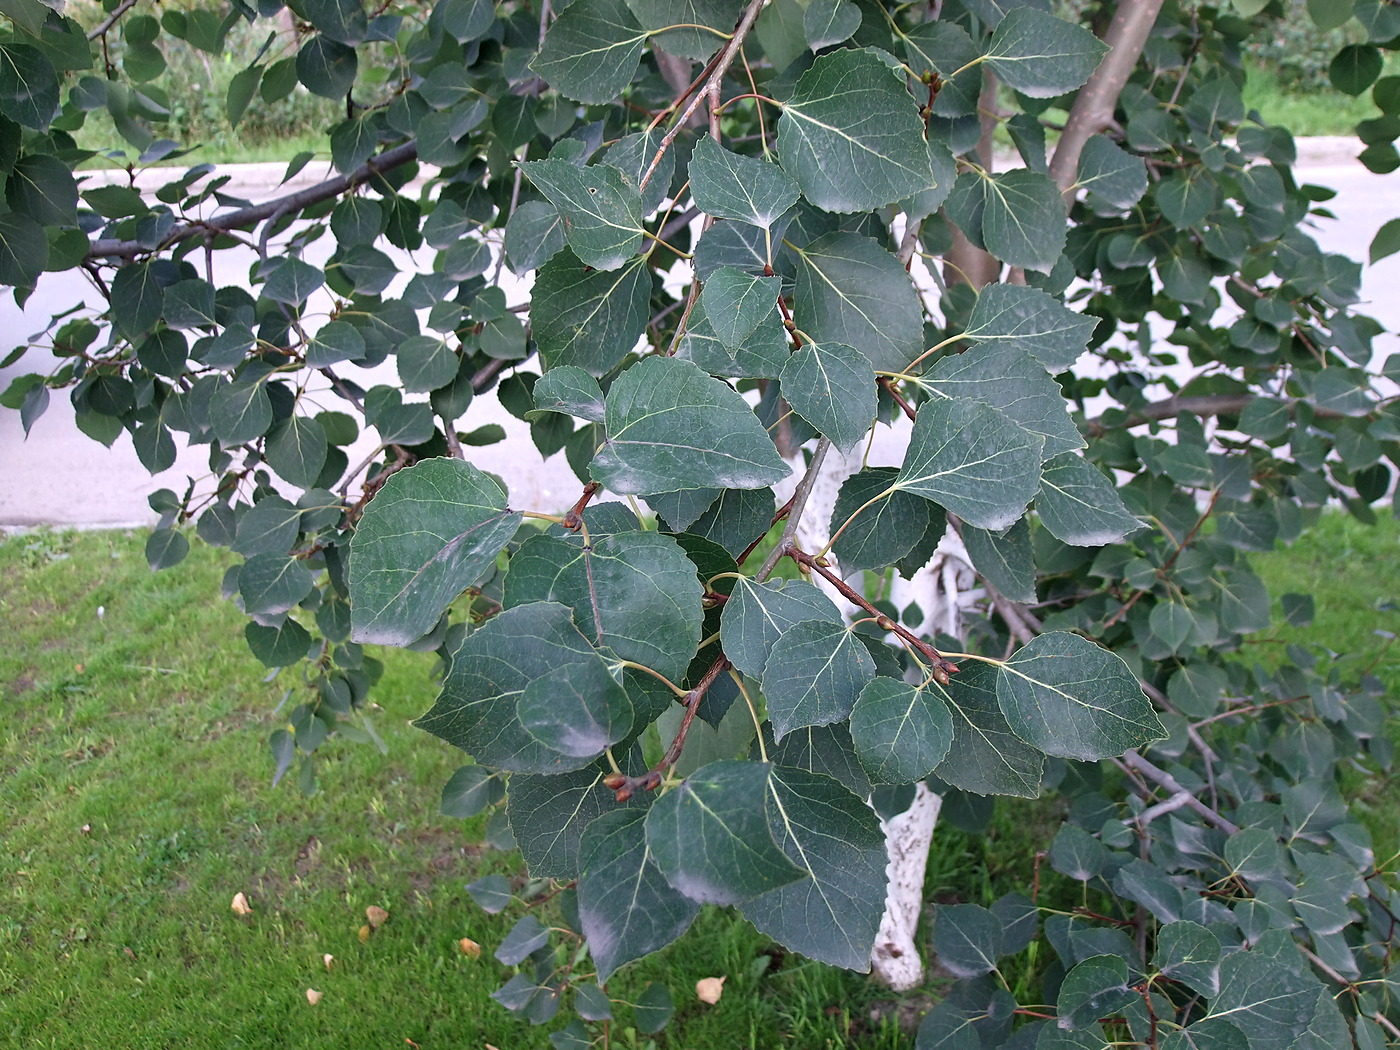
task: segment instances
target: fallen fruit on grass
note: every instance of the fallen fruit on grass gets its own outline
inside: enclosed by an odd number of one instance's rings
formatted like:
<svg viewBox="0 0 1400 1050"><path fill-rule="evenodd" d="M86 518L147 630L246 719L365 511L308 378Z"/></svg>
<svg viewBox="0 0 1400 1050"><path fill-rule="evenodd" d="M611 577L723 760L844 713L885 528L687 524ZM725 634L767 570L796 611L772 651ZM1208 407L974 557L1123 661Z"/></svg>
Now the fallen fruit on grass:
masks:
<svg viewBox="0 0 1400 1050"><path fill-rule="evenodd" d="M365 925L359 928L358 935L361 942L367 942L371 934L371 928L369 925Z"/></svg>
<svg viewBox="0 0 1400 1050"><path fill-rule="evenodd" d="M233 897L231 904L231 908L237 915L250 915L252 910L244 893L240 892Z"/></svg>
<svg viewBox="0 0 1400 1050"><path fill-rule="evenodd" d="M479 943L469 938L464 937L459 940L459 947L462 953L473 958L478 958L481 953L481 947Z"/></svg>

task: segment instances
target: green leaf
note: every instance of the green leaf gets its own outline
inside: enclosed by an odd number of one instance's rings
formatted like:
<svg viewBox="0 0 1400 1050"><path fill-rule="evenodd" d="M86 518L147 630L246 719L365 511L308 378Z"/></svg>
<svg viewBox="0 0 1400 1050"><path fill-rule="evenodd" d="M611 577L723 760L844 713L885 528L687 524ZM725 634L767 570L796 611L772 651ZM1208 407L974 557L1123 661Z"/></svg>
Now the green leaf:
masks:
<svg viewBox="0 0 1400 1050"><path fill-rule="evenodd" d="M941 781L980 795L1018 795L1023 798L1035 798L1039 795L1045 756L1013 733L997 701L997 672L993 666L966 661L941 693L953 721L953 742L947 756L934 771Z"/></svg>
<svg viewBox="0 0 1400 1050"><path fill-rule="evenodd" d="M995 531L1007 528L1021 516L1039 484L1042 439L1021 428L1002 412L983 403L961 399L945 399L925 403L919 410L913 426L909 447L896 483L897 487L938 503L973 526Z"/></svg>
<svg viewBox="0 0 1400 1050"><path fill-rule="evenodd" d="M154 530L147 539L145 546L145 557L152 571L157 571L174 566L184 560L188 554L190 546L188 538L181 532L169 528Z"/></svg>
<svg viewBox="0 0 1400 1050"><path fill-rule="evenodd" d="M929 775L948 753L953 741L952 719L947 707L936 693L891 678L877 677L862 690L850 716L850 730L859 760L874 782L889 784L913 783Z"/></svg>
<svg viewBox="0 0 1400 1050"><path fill-rule="evenodd" d="M1152 963L1164 975L1187 986L1205 998L1212 998L1217 994L1219 987L1219 966L1222 949L1218 938L1208 928L1189 920L1179 920L1159 927Z"/></svg>
<svg viewBox="0 0 1400 1050"><path fill-rule="evenodd" d="M986 58L987 64L1005 84L1031 98L1051 98L1079 87L1086 82L1109 49L1089 30L1032 7L1016 7L1001 20L992 36Z"/></svg>
<svg viewBox="0 0 1400 1050"><path fill-rule="evenodd" d="M41 226L27 215L16 212L0 213L0 286L21 287L32 287L46 267L49 249L49 244ZM127 268L117 272L117 279L125 272Z"/></svg>
<svg viewBox="0 0 1400 1050"><path fill-rule="evenodd" d="M985 908L974 904L940 905L935 911L932 944L940 965L959 978L975 978L996 970L996 961L1002 953L1003 930L1000 920Z"/></svg>
<svg viewBox="0 0 1400 1050"><path fill-rule="evenodd" d="M1065 977L1060 989L1057 1004L1061 1026L1080 1029L1096 1024L1099 1018L1115 1014L1131 1003L1140 999L1139 994L1128 986L1130 980L1127 961L1116 955L1098 955L1086 959L1074 966Z"/></svg>
<svg viewBox="0 0 1400 1050"><path fill-rule="evenodd" d="M745 6L743 0L628 0L628 5L644 27L655 34L653 41L655 45L676 56L697 61L708 59L724 42L722 34L733 30ZM713 32L699 27L709 27Z"/></svg>
<svg viewBox="0 0 1400 1050"><path fill-rule="evenodd" d="M577 888L580 925L597 968L598 983L604 983L619 967L662 948L684 933L699 912L699 906L672 888L657 867L648 842L649 815L639 810L622 810L604 814L584 830L581 846L582 873Z"/></svg>
<svg viewBox="0 0 1400 1050"><path fill-rule="evenodd" d="M289 617L276 627L265 626L256 622L249 622L245 628L245 639L253 655L266 666L272 668L286 667L296 663L307 657L312 640L308 631L293 619Z"/></svg>
<svg viewBox="0 0 1400 1050"><path fill-rule="evenodd" d="M966 526L962 529L962 538L976 572L1008 599L1022 603L1032 603L1036 601L1034 557L1028 519L1022 518L1004 533L1000 534Z"/></svg>
<svg viewBox="0 0 1400 1050"><path fill-rule="evenodd" d="M1130 208L1142 198L1148 187L1147 171L1142 158L1129 154L1105 135L1093 135L1086 143L1079 161L1077 185L1088 190L1094 199L1114 209L1123 210Z"/></svg>
<svg viewBox="0 0 1400 1050"><path fill-rule="evenodd" d="M938 115L951 117L974 113L982 84L981 51L963 26L951 21L923 21L902 37L903 49L912 69L918 74L936 72L943 82L934 103L933 112Z"/></svg>
<svg viewBox="0 0 1400 1050"><path fill-rule="evenodd" d="M596 378L577 366L559 366L550 369L535 384L531 392L537 409L543 411L560 412L595 422L602 422L604 418L604 397Z"/></svg>
<svg viewBox="0 0 1400 1050"><path fill-rule="evenodd" d="M1369 261L1373 265L1380 260L1400 251L1400 218L1388 220L1380 227L1371 242L1369 253Z"/></svg>
<svg viewBox="0 0 1400 1050"><path fill-rule="evenodd" d="M53 155L34 153L22 157L16 162L5 184L6 199L14 212L23 213L42 226L77 225L78 190L69 167Z"/></svg>
<svg viewBox="0 0 1400 1050"><path fill-rule="evenodd" d="M60 92L58 74L49 58L40 48L26 44L0 43L0 114L31 130L45 131L59 108Z"/></svg>
<svg viewBox="0 0 1400 1050"><path fill-rule="evenodd" d="M884 906L886 883L886 852L874 811L834 779L795 769L776 767L768 787L766 809L773 836L790 860L811 875L763 895L741 906L744 914L759 930L789 948L822 962L860 971L867 970Z"/></svg>
<svg viewBox="0 0 1400 1050"><path fill-rule="evenodd" d="M549 749L571 758L589 760L600 756L606 748L622 740L632 728L634 713L630 699L601 661L585 661L548 672L530 682L522 692L517 705L517 718L530 736Z"/></svg>
<svg viewBox="0 0 1400 1050"><path fill-rule="evenodd" d="M214 389L209 401L209 427L224 446L234 446L254 441L265 433L273 421L273 412L265 384L258 382L237 381L229 383L221 383Z"/></svg>
<svg viewBox="0 0 1400 1050"><path fill-rule="evenodd" d="M1331 61L1328 71L1331 82L1336 88L1346 94L1356 96L1361 94L1379 78L1384 68L1384 60L1378 47L1365 44L1349 44L1338 51Z"/></svg>
<svg viewBox="0 0 1400 1050"><path fill-rule="evenodd" d="M576 623L585 635L612 649L618 656L642 664L675 681L683 676L700 642L702 622L701 587L692 564L672 538L653 532L623 532L584 544L581 536L565 540L544 534L527 540L511 559L505 585L504 605L508 608L532 602L558 602L572 609Z"/></svg>
<svg viewBox="0 0 1400 1050"><path fill-rule="evenodd" d="M161 271L157 263L146 262L123 267L112 277L112 319L117 328L129 338L136 338L150 329L160 317L164 302L164 290L160 279Z"/></svg>
<svg viewBox="0 0 1400 1050"><path fill-rule="evenodd" d="M777 741L792 729L812 725L824 725L843 720L849 715L862 690L875 676L874 662L863 644L843 625L808 619L791 627L773 644L763 671L762 686Z"/></svg>
<svg viewBox="0 0 1400 1050"><path fill-rule="evenodd" d="M377 130L372 121L362 117L341 122L330 131L329 140L333 164L336 170L344 174L350 174L373 155L378 145Z"/></svg>
<svg viewBox="0 0 1400 1050"><path fill-rule="evenodd" d="M302 561L282 553L269 552L255 555L244 563L238 575L238 585L245 613L251 616L273 617L285 613L304 599L314 586L313 575Z"/></svg>
<svg viewBox="0 0 1400 1050"><path fill-rule="evenodd" d="M631 350L647 326L652 277L640 256L618 270L605 271L588 268L570 251L560 251L539 269L533 291L531 328L545 366L574 365L595 376L605 376Z"/></svg>
<svg viewBox="0 0 1400 1050"><path fill-rule="evenodd" d="M1041 521L1050 532L1064 543L1075 546L1094 547L1117 542L1143 527L1122 502L1112 481L1095 466L1076 453L1067 452L1046 462L1036 505Z"/></svg>
<svg viewBox="0 0 1400 1050"><path fill-rule="evenodd" d="M1320 994L1331 1005L1330 995L1316 979L1258 951L1240 951L1225 955L1220 964L1220 993L1211 1004L1207 1019L1224 1019L1245 1034L1251 1048L1284 1048L1296 1045L1295 1041L1309 1026L1318 1012Z"/></svg>
<svg viewBox="0 0 1400 1050"><path fill-rule="evenodd" d="M565 244L564 226L557 210L546 201L528 201L521 204L511 216L505 228L504 248L511 269L519 276L539 267L553 257Z"/></svg>
<svg viewBox="0 0 1400 1050"><path fill-rule="evenodd" d="M819 57L801 77L778 122L777 150L784 168L795 177L805 198L822 210L841 213L865 211L899 201L932 186L933 179L916 104L905 87L903 78L874 49L842 50Z"/></svg>
<svg viewBox="0 0 1400 1050"><path fill-rule="evenodd" d="M981 343L993 343L1022 350L1036 358L1052 373L1070 368L1086 348L1098 322L1097 318L1077 313L1047 294L1032 288L1002 284L988 284L981 289L963 336Z"/></svg>
<svg viewBox="0 0 1400 1050"><path fill-rule="evenodd" d="M721 619L721 640L724 651L736 668L752 678L759 679L763 676L769 655L775 644L790 628L803 621L819 620L834 625L840 625L840 613L830 599L813 585L804 581L755 583L747 577L735 581L735 587L723 609Z"/></svg>
<svg viewBox="0 0 1400 1050"><path fill-rule="evenodd" d="M283 478L292 484L305 488L313 487L325 464L329 446L324 428L314 419L294 414L268 434L264 452L269 465Z"/></svg>
<svg viewBox="0 0 1400 1050"><path fill-rule="evenodd" d="M358 641L405 646L431 630L449 604L491 566L519 526L521 516L507 509L505 493L496 481L469 464L451 459L429 459L393 474L366 508L350 544L349 586L352 598L352 637Z"/></svg>
<svg viewBox="0 0 1400 1050"><path fill-rule="evenodd" d="M414 336L399 345L396 355L397 364L402 390L409 392L428 392L444 386L451 382L457 375L459 360L442 336Z"/></svg>
<svg viewBox="0 0 1400 1050"><path fill-rule="evenodd" d="M649 983L633 1006L638 1028L645 1033L654 1034L662 1030L669 1022L674 1014L674 1008L670 992L664 984L656 983Z"/></svg>
<svg viewBox="0 0 1400 1050"><path fill-rule="evenodd" d="M729 386L708 376L691 363L679 359L651 357L630 368L611 385L606 402L606 440L590 466L592 476L617 494L645 494L684 488L763 488L791 473L747 402Z"/></svg>
<svg viewBox="0 0 1400 1050"><path fill-rule="evenodd" d="M262 66L254 65L239 71L230 80L226 98L226 113L231 128L237 128L261 82L264 70Z"/></svg>
<svg viewBox="0 0 1400 1050"><path fill-rule="evenodd" d="M923 351L923 310L907 272L897 258L873 240L856 234L839 232L824 236L798 251L794 320L797 327L820 343L841 343L856 348L868 358L875 370L900 372Z"/></svg>
<svg viewBox="0 0 1400 1050"><path fill-rule="evenodd" d="M780 374L783 394L794 411L843 451L855 446L872 426L877 406L875 379L869 360L852 347L839 343L807 343L789 357Z"/></svg>
<svg viewBox="0 0 1400 1050"><path fill-rule="evenodd" d="M463 819L474 816L504 797L504 785L501 779L489 770L474 764L458 768L444 785L441 796L439 811L442 816Z"/></svg>
<svg viewBox="0 0 1400 1050"><path fill-rule="evenodd" d="M762 738L767 747L770 760L776 765L795 768L832 777L860 798L867 798L871 792L871 782L859 763L847 723L806 727L792 731L779 742L773 741L771 724L765 722L762 727ZM758 757L757 741L749 758Z"/></svg>
<svg viewBox="0 0 1400 1050"><path fill-rule="evenodd" d="M1025 169L1015 169L983 179L985 198L981 224L981 238L987 250L1005 263L1048 274L1064 248L1067 228L1064 203L1057 186L1047 175Z"/></svg>
<svg viewBox="0 0 1400 1050"><path fill-rule="evenodd" d="M638 253L643 238L641 197L631 179L618 169L607 165L582 167L563 159L548 159L521 164L520 168L554 205L562 218L567 242L578 258L585 264L601 270L616 270Z"/></svg>
<svg viewBox="0 0 1400 1050"><path fill-rule="evenodd" d="M298 258L291 257L278 260L268 272L261 292L273 301L295 306L302 304L310 295L324 284L325 276L322 270Z"/></svg>
<svg viewBox="0 0 1400 1050"><path fill-rule="evenodd" d="M582 868L582 836L587 827L605 814L616 812L622 806L603 782L608 770L593 764L583 769L554 776L514 774L510 777L507 805L511 829L532 876L538 878L574 879L580 876ZM640 811L641 805L628 803Z"/></svg>
<svg viewBox="0 0 1400 1050"><path fill-rule="evenodd" d="M1070 878L1086 882L1102 873L1110 858L1108 850L1099 840L1082 828L1073 824L1064 824L1056 835L1051 845L1049 857L1053 869Z"/></svg>
<svg viewBox="0 0 1400 1050"><path fill-rule="evenodd" d="M1011 728L1020 738L1051 755L1088 761L1112 757L1165 736L1165 731L1131 672L1122 658L1079 636L1061 631L1039 636L1017 651L997 672L996 696Z"/></svg>
<svg viewBox="0 0 1400 1050"><path fill-rule="evenodd" d="M746 341L767 315L776 311L781 282L779 276L755 277L732 267L721 267L705 281L700 302L715 334L726 347L738 347Z"/></svg>
<svg viewBox="0 0 1400 1050"><path fill-rule="evenodd" d="M1059 386L1042 365L1023 351L993 344L939 359L921 381L920 385L945 397L978 401L1001 410L1024 429L1045 439L1041 456L1047 459L1084 448L1086 443L1068 413L1066 400Z"/></svg>
<svg viewBox="0 0 1400 1050"><path fill-rule="evenodd" d="M797 201L800 191L796 181L780 167L766 161L737 154L725 149L709 136L705 136L695 145L688 169L693 200L698 208L715 218L737 220L767 229Z"/></svg>
<svg viewBox="0 0 1400 1050"><path fill-rule="evenodd" d="M929 522L929 503L913 494L898 490L890 491L899 470L895 467L874 467L857 472L842 483L831 516L829 534L836 537L831 548L844 571L882 568L907 555L923 534ZM872 499L878 501L865 508Z"/></svg>
<svg viewBox="0 0 1400 1050"><path fill-rule="evenodd" d="M327 98L339 100L345 97L351 89L358 71L358 62L356 49L318 34L305 43L296 56L295 65L297 77L311 93Z"/></svg>
<svg viewBox="0 0 1400 1050"><path fill-rule="evenodd" d="M548 29L539 52L531 66L549 85L571 99L588 104L611 102L622 93L635 75L648 34L638 22L624 0L576 0L560 12Z"/></svg>
<svg viewBox="0 0 1400 1050"><path fill-rule="evenodd" d="M850 0L813 0L808 4L803 21L804 34L811 50L817 51L849 39L861 25L862 15L858 6Z"/></svg>
<svg viewBox="0 0 1400 1050"><path fill-rule="evenodd" d="M363 42L368 28L368 20L361 0L302 0L305 17L317 29L330 39L346 45L357 45Z"/></svg>
<svg viewBox="0 0 1400 1050"><path fill-rule="evenodd" d="M739 904L804 876L804 871L794 865L778 847L765 812L766 798L775 771L764 762L722 761L711 763L691 774L680 786L664 794L652 807L646 818L646 837L656 863L671 885L687 897L700 903Z"/></svg>
<svg viewBox="0 0 1400 1050"><path fill-rule="evenodd" d="M536 603L507 610L469 634L454 655L450 671L434 706L413 724L464 750L480 763L519 772L557 773L579 768L583 763L544 745L527 731L517 715L517 705L530 683L542 678L553 678L584 665L601 663L598 653L573 625L568 609L552 603ZM511 794L513 799L518 785L512 781Z"/></svg>
<svg viewBox="0 0 1400 1050"><path fill-rule="evenodd" d="M723 548L732 558L736 558L771 527L775 504L772 490L766 488L757 490L725 489L686 530L691 535L705 538Z"/></svg>

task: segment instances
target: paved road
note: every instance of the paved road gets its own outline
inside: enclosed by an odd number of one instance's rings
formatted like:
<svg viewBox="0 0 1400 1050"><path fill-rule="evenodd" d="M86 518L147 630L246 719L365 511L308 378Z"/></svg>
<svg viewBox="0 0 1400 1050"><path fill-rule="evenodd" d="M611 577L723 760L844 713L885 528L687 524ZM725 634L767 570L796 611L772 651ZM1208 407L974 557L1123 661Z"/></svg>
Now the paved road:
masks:
<svg viewBox="0 0 1400 1050"><path fill-rule="evenodd" d="M152 478L140 464L125 433L107 450L76 430L71 406L60 393L26 441L17 414L0 408L0 527L41 525L113 526L146 524L156 519L146 503L147 494L163 487L183 491L189 479L207 476L207 448L183 449L174 467ZM1353 147L1334 141L1303 143L1299 179L1337 189L1339 195L1329 205L1338 218L1319 222L1318 237L1325 248L1364 260L1373 234L1383 221L1400 213L1400 174L1375 176L1347 159ZM487 397L470 409L464 421L473 427L496 421L508 434L506 442L471 451L475 464L511 479L513 506L556 511L574 498L580 486L560 454L542 462L529 437L528 428ZM94 302L95 293L70 275L48 275L22 312L7 298L0 302L0 328L14 344L24 333L41 331L48 315L71 306L79 296ZM1400 255L1365 269L1363 288L1367 309L1392 332L1400 331ZM260 165L241 169L232 192L255 200L275 191L281 167ZM221 285L245 282L254 255L230 250L216 260L216 279ZM32 358L0 371L0 390L15 375L46 368L41 358ZM1400 348L1400 340L1388 333L1378 341L1377 363ZM365 436L349 451L352 464L374 450L373 436ZM362 382L395 382L393 366L355 377ZM425 249L416 259L401 252L404 268L430 269L431 257ZM313 262L331 253L329 238L322 238L309 255ZM525 287L507 288L512 303L523 297ZM321 173L305 172L302 178L313 182ZM892 453L897 451L898 437L891 434ZM0 358L9 347L0 342Z"/></svg>

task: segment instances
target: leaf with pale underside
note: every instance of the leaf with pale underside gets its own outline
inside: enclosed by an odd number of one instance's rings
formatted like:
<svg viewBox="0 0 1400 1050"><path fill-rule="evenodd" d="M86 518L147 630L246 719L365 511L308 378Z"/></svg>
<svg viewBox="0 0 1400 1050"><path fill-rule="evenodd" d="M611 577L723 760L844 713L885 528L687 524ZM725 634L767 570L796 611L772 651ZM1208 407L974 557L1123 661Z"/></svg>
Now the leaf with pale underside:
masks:
<svg viewBox="0 0 1400 1050"><path fill-rule="evenodd" d="M1045 463L1036 505L1042 524L1057 538L1070 545L1089 547L1115 543L1144 526L1128 511L1112 482L1100 470L1077 453L1066 452Z"/></svg>
<svg viewBox="0 0 1400 1050"><path fill-rule="evenodd" d="M1012 795L1034 799L1040 792L1044 760L1043 754L1013 734L997 702L995 669L989 665L967 661L942 691L942 697L952 717L953 741L948 755L933 772L945 782L966 791L984 795Z"/></svg>
<svg viewBox="0 0 1400 1050"><path fill-rule="evenodd" d="M429 459L393 474L365 509L350 545L349 585L352 598L352 636L358 641L405 646L430 631L448 605L490 567L518 528L522 516L507 509L505 493L496 481L467 463L450 459Z"/></svg>
<svg viewBox="0 0 1400 1050"><path fill-rule="evenodd" d="M760 930L787 947L819 961L860 971L867 971L886 896L886 856L884 842L874 811L833 778L786 767L777 767L770 781L766 801L769 825L780 848L791 861L810 875L742 904L742 913Z"/></svg>
<svg viewBox="0 0 1400 1050"><path fill-rule="evenodd" d="M1030 97L1051 98L1079 87L1090 77L1108 50L1107 46L1085 28L1031 7L1019 7L1009 12L999 23L988 47L986 62L1005 84Z"/></svg>
<svg viewBox="0 0 1400 1050"><path fill-rule="evenodd" d="M1010 727L1020 738L1051 755L1087 761L1111 758L1167 735L1136 679L1122 658L1079 636L1062 631L1040 635L1017 651L997 672L996 697Z"/></svg>
<svg viewBox="0 0 1400 1050"><path fill-rule="evenodd" d="M875 676L874 662L864 645L843 625L810 619L797 624L785 631L771 649L763 673L762 686L777 741L793 728L837 722L848 716L862 690Z"/></svg>
<svg viewBox="0 0 1400 1050"><path fill-rule="evenodd" d="M985 286L980 292L963 336L981 343L993 343L1022 350L1034 357L1052 372L1059 372L1070 367L1084 351L1098 322L1097 318L1075 312L1048 294L1033 288L998 283Z"/></svg>
<svg viewBox="0 0 1400 1050"><path fill-rule="evenodd" d="M795 176L804 196L819 208L840 213L864 211L899 201L932 185L932 175L916 103L904 85L903 77L872 49L843 49L818 58L799 80L778 121L777 149L784 168Z"/></svg>
<svg viewBox="0 0 1400 1050"><path fill-rule="evenodd" d="M850 449L868 432L873 422L877 406L875 377L868 359L854 348L841 343L806 343L788 358L780 374L783 395L794 411L841 450Z"/></svg>
<svg viewBox="0 0 1400 1050"><path fill-rule="evenodd" d="M1046 459L1085 447L1085 441L1068 413L1067 403L1059 385L1038 362L1023 351L994 344L975 347L961 354L950 355L937 361L919 383L923 387L945 397L971 399L999 408L1024 429L1045 439L1042 454Z"/></svg>
<svg viewBox="0 0 1400 1050"><path fill-rule="evenodd" d="M595 820L583 832L581 847L582 873L577 886L579 919L601 984L622 965L662 948L684 933L699 912L699 906L672 888L661 873L648 845L645 830L646 814L638 810L615 810Z"/></svg>
<svg viewBox="0 0 1400 1050"><path fill-rule="evenodd" d="M562 219L567 243L581 262L601 270L615 270L637 254L643 241L641 196L631 178L615 167L604 165L581 167L564 159L546 159L520 164L520 169L545 195L556 208Z"/></svg>
<svg viewBox="0 0 1400 1050"><path fill-rule="evenodd" d="M904 463L894 485L937 503L974 526L995 531L1005 529L1020 517L1039 485L1042 439L1022 428L1002 411L982 403L959 398L928 401L918 411Z"/></svg>
<svg viewBox="0 0 1400 1050"><path fill-rule="evenodd" d="M697 207L715 218L736 220L767 229L784 213L796 203L800 192L796 180L779 166L763 160L732 153L707 135L696 144L688 167L692 196Z"/></svg>
<svg viewBox="0 0 1400 1050"><path fill-rule="evenodd" d="M765 762L719 761L702 767L652 805L646 824L647 840L657 864L671 885L689 898L702 903L739 904L804 876L802 870L794 865L778 847L765 815L765 800L774 768Z"/></svg>
<svg viewBox="0 0 1400 1050"><path fill-rule="evenodd" d="M684 488L762 488L777 482L791 472L747 402L731 388L683 359L652 357L627 370L611 386L606 401L606 439L590 468L593 477L616 493L642 495Z"/></svg>
<svg viewBox="0 0 1400 1050"><path fill-rule="evenodd" d="M797 327L819 343L840 343L854 347L868 358L875 370L899 372L923 351L923 311L911 280L898 259L872 239L852 233L837 232L817 239L798 251L794 320Z"/></svg>
<svg viewBox="0 0 1400 1050"><path fill-rule="evenodd" d="M952 718L947 707L936 693L892 678L876 677L862 690L850 717L850 731L861 764L874 782L888 784L909 784L927 777L947 754L953 742Z"/></svg>
<svg viewBox="0 0 1400 1050"><path fill-rule="evenodd" d="M549 85L570 98L583 103L613 102L635 75L648 36L624 0L576 0L559 13L547 30L539 53L530 65Z"/></svg>
<svg viewBox="0 0 1400 1050"><path fill-rule="evenodd" d="M1000 920L989 909L973 904L939 905L934 914L933 947L940 964L956 976L963 978L975 978L994 971L1002 949L1003 928Z"/></svg>
<svg viewBox="0 0 1400 1050"><path fill-rule="evenodd" d="M830 599L815 586L804 581L774 581L758 584L746 577L736 580L733 592L723 608L721 620L721 641L725 652L736 668L753 678L761 678L772 648L788 629L803 621L820 620L836 625L841 621L840 613Z"/></svg>

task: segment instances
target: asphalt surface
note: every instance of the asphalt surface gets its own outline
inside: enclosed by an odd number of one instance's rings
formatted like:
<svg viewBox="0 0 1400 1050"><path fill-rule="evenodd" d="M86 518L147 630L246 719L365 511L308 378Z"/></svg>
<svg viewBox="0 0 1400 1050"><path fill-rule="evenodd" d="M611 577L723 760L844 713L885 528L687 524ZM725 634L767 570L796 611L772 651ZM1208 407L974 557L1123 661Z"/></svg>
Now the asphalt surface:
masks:
<svg viewBox="0 0 1400 1050"><path fill-rule="evenodd" d="M207 447L182 448L173 468L151 476L136 457L129 435L123 434L109 450L77 431L70 402L58 391L26 441L17 413L0 408L0 528L41 526L105 527L146 525L157 519L147 504L147 494L165 487L182 493L190 479L208 479ZM1400 172L1385 176L1373 175L1352 160L1358 146L1346 139L1300 140L1299 180L1335 188L1338 196L1327 204L1337 219L1320 221L1316 234L1324 248L1364 260L1375 232L1382 223L1400 213ZM555 512L574 500L580 486L561 453L542 461L529 436L528 426L505 412L490 396L471 406L460 425L471 428L494 422L506 429L506 441L469 451L477 466L510 479L512 506ZM97 303L96 293L83 279L70 273L46 275L22 311L9 296L0 301L0 357L29 333L42 331L49 317L81 301ZM1400 282L1399 254L1364 269L1362 310L1375 316L1392 333L1400 330L1400 298L1392 291ZM326 170L310 165L294 182L279 186L282 165L244 165L221 168L235 177L225 191L255 201L321 180ZM216 256L215 278L219 285L245 283L255 254L234 249ZM16 375L52 368L53 357L34 350L21 362L0 371L0 390ZM883 433L874 462L897 462L903 435ZM408 273L432 268L431 250L396 255ZM352 376L364 385L397 380L391 363L372 372ZM1400 347L1395 334L1378 338L1375 368ZM371 453L376 445L371 433L348 450L352 465ZM309 261L322 261L334 247L325 236L307 252ZM147 189L178 175L164 170L142 180ZM519 283L505 288L510 303L523 299L528 287ZM338 399L329 395L322 403L333 408Z"/></svg>

